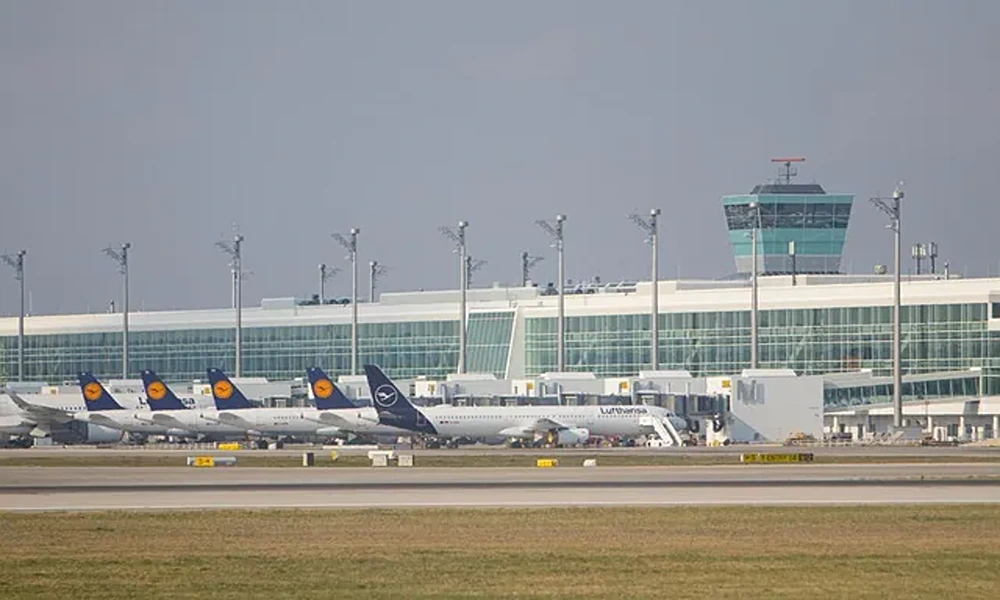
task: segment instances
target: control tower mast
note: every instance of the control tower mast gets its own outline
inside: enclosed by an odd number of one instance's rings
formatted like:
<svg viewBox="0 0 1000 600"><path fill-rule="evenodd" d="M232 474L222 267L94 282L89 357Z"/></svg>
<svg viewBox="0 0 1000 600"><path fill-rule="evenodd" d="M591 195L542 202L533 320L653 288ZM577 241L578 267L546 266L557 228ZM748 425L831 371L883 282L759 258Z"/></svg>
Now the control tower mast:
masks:
<svg viewBox="0 0 1000 600"><path fill-rule="evenodd" d="M797 157L795 158L772 158L771 163L782 163L784 167L784 171L779 177L779 183L783 183L785 185L791 185L792 178L798 175L798 171L793 167L793 163L801 163L807 160L803 157Z"/></svg>

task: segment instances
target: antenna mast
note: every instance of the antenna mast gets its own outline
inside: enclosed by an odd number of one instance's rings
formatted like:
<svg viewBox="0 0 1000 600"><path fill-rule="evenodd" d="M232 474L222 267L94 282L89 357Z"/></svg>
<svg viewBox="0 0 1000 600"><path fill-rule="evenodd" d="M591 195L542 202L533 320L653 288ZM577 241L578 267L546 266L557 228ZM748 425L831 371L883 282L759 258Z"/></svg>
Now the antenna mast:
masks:
<svg viewBox="0 0 1000 600"><path fill-rule="evenodd" d="M772 158L771 163L779 163L783 164L784 169L782 173L779 174L779 182L790 186L792 178L798 175L797 169L793 167L793 163L801 163L807 160L803 157L797 157L793 158Z"/></svg>

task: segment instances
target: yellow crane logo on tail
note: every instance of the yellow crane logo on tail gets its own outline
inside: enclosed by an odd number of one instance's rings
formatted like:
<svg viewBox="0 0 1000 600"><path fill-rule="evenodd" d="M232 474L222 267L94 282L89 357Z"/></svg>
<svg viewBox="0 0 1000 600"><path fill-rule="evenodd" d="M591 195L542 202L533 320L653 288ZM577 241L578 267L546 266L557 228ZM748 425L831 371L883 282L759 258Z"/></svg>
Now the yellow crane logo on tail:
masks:
<svg viewBox="0 0 1000 600"><path fill-rule="evenodd" d="M102 391L101 387L98 383L94 382L90 382L84 386L83 391L84 396L87 401L95 401L102 397Z"/></svg>
<svg viewBox="0 0 1000 600"><path fill-rule="evenodd" d="M155 381L150 384L146 390L148 399L154 401L163 399L166 394L166 386L161 382Z"/></svg>
<svg viewBox="0 0 1000 600"><path fill-rule="evenodd" d="M319 379L314 383L313 389L315 396L324 399L329 398L333 392L333 386L332 382L326 379Z"/></svg>
<svg viewBox="0 0 1000 600"><path fill-rule="evenodd" d="M227 381L223 380L215 383L213 387L213 392L216 397L224 400L229 398L233 392L233 386Z"/></svg>

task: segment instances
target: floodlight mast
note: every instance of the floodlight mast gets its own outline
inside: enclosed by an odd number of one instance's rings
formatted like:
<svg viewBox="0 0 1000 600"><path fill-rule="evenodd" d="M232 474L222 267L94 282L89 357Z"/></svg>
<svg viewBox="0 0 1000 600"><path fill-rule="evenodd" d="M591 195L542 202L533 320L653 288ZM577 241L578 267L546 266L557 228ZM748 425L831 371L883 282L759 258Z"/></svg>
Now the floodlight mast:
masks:
<svg viewBox="0 0 1000 600"><path fill-rule="evenodd" d="M319 301L320 305L326 304L325 287L326 281L333 277L335 275L340 272L339 268L326 265L324 262L319 265Z"/></svg>
<svg viewBox="0 0 1000 600"><path fill-rule="evenodd" d="M466 272L466 278L468 283L471 284L473 274L481 269L488 262L485 260L476 259L471 255L466 255L466 262L467 267Z"/></svg>
<svg viewBox="0 0 1000 600"><path fill-rule="evenodd" d="M357 239L361 229L355 227L350 229L348 238L338 232L331 235L349 252L348 259L351 263L352 276L351 323L351 375L357 375L358 361L358 299Z"/></svg>
<svg viewBox="0 0 1000 600"><path fill-rule="evenodd" d="M889 217L890 222L887 227L894 232L894 259L893 328L893 426L897 429L902 428L902 397L901 364L901 277L900 273L901 261L901 202L904 197L901 181L894 191L891 198L885 198L878 196L869 199L872 203Z"/></svg>
<svg viewBox="0 0 1000 600"><path fill-rule="evenodd" d="M24 268L24 257L28 251L22 249L15 254L8 254L2 256L3 261L14 269L15 275L15 279L19 282L20 294L20 306L18 324L18 381L22 382L25 380L24 361L24 331L25 309L25 291Z"/></svg>
<svg viewBox="0 0 1000 600"><path fill-rule="evenodd" d="M543 260L543 257L539 256L531 256L527 251L523 251L521 254L522 287L527 287L530 280L530 271L537 263Z"/></svg>
<svg viewBox="0 0 1000 600"><path fill-rule="evenodd" d="M378 280L388 272L388 267L379 263L380 262L374 260L370 262L370 287L369 302L376 303L376 288Z"/></svg>
<svg viewBox="0 0 1000 600"><path fill-rule="evenodd" d="M235 342L235 360L234 371L236 377L242 377L242 280L244 274L242 268L242 248L245 237L241 234L236 234L232 242L220 241L216 242L216 246L231 257L232 275L235 286L235 311L236 315Z"/></svg>
<svg viewBox="0 0 1000 600"><path fill-rule="evenodd" d="M788 241L788 255L790 259L791 265L791 282L792 286L796 286L796 273L797 267L796 260L795 241Z"/></svg>
<svg viewBox="0 0 1000 600"><path fill-rule="evenodd" d="M129 371L129 284L128 251L131 245L128 241L120 246L120 250L116 250L110 246L104 249L103 252L119 264L119 271L123 277L123 331L122 354L122 378L127 380Z"/></svg>
<svg viewBox="0 0 1000 600"><path fill-rule="evenodd" d="M466 247L466 229L468 225L468 221L460 220L455 228L445 226L439 227L439 232L457 245L454 250L459 256L460 294L459 340L459 353L457 371L460 375L466 372L466 350L467 342L466 337L468 270Z"/></svg>
<svg viewBox="0 0 1000 600"><path fill-rule="evenodd" d="M652 208L648 220L636 214L630 215L630 219L638 226L647 233L646 242L650 244L652 249L651 273L651 306L650 317L651 339L651 368L655 371L659 370L659 336L658 269L658 217L661 213L660 208Z"/></svg>
<svg viewBox="0 0 1000 600"><path fill-rule="evenodd" d="M750 254L750 262L754 264L750 268L750 369L756 369L758 364L757 350L758 346L758 326L757 275L757 239L760 226L760 202L750 202L753 220L753 226L750 230L750 244L752 248Z"/></svg>
<svg viewBox="0 0 1000 600"><path fill-rule="evenodd" d="M565 328L564 295L564 243L563 226L566 219L566 215L560 214L556 216L554 225L545 220L537 220L536 224L550 235L554 242L553 246L557 249L558 257L558 289L557 344L557 372L565 372Z"/></svg>

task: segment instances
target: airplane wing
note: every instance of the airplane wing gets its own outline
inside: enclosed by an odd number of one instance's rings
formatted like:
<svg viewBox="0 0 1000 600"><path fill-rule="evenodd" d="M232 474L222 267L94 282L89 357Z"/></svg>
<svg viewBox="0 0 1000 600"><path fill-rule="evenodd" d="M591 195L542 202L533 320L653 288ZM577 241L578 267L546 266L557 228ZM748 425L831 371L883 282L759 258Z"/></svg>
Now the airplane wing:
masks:
<svg viewBox="0 0 1000 600"><path fill-rule="evenodd" d="M324 425L336 427L342 429L349 429L357 425L356 423L349 420L338 414L329 411L319 413L318 418L311 420L313 420Z"/></svg>
<svg viewBox="0 0 1000 600"><path fill-rule="evenodd" d="M542 418L537 420L528 427L532 430L540 432L553 430L554 429L565 429L570 427L570 426L548 418Z"/></svg>
<svg viewBox="0 0 1000 600"><path fill-rule="evenodd" d="M250 430L256 429L253 424L242 417L231 412L221 411L215 415L215 420L223 424L243 429Z"/></svg>
<svg viewBox="0 0 1000 600"><path fill-rule="evenodd" d="M118 429L122 427L120 423L104 415L94 412L92 412L87 414L87 421L93 424L108 427L114 429Z"/></svg>
<svg viewBox="0 0 1000 600"><path fill-rule="evenodd" d="M320 413L320 421L324 423L348 429L351 427L355 427L360 424L369 425L377 425L379 422L377 413L373 412L369 415L363 409L358 411L349 413L350 418L344 417L344 411L331 411Z"/></svg>
<svg viewBox="0 0 1000 600"><path fill-rule="evenodd" d="M161 413L153 413L150 420L157 425L173 428L183 428L186 426L179 421L176 417Z"/></svg>
<svg viewBox="0 0 1000 600"><path fill-rule="evenodd" d="M542 433L553 430L565 429L570 426L548 418L540 418L528 424L507 428L496 433L506 437L531 437L538 433Z"/></svg>
<svg viewBox="0 0 1000 600"><path fill-rule="evenodd" d="M8 396L17 407L32 417L38 419L55 421L61 423L65 423L73 420L73 414L61 409L30 403L25 400L16 393L7 389L4 393Z"/></svg>

